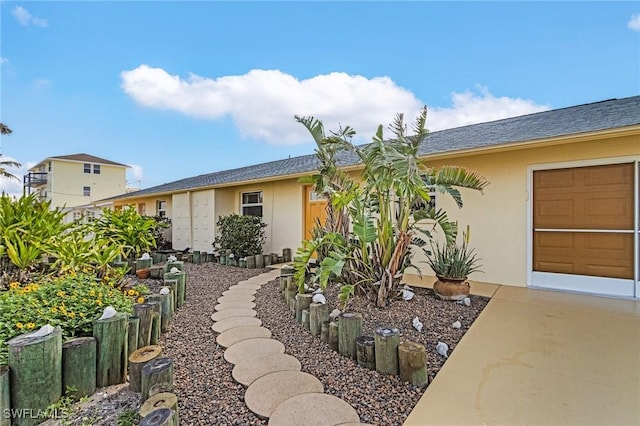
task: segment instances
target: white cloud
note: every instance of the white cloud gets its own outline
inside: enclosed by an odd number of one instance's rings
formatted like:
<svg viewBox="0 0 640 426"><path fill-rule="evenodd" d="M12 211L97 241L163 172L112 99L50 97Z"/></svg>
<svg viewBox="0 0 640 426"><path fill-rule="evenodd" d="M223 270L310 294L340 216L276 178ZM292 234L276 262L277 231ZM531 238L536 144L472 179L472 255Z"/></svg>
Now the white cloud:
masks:
<svg viewBox="0 0 640 426"><path fill-rule="evenodd" d="M512 117L548 110L549 106L537 104L533 101L520 98L502 97L496 97L490 93L486 87L478 86L478 93L468 91L452 94L452 106L443 108L435 107L429 109L427 123L430 130L439 130Z"/></svg>
<svg viewBox="0 0 640 426"><path fill-rule="evenodd" d="M12 9L11 13L21 25L26 26L32 25L40 27L47 27L48 23L46 19L39 18L34 16L24 8L21 6L17 6Z"/></svg>
<svg viewBox="0 0 640 426"><path fill-rule="evenodd" d="M638 14L633 14L627 24L628 28L635 31L640 31L640 13Z"/></svg>
<svg viewBox="0 0 640 426"><path fill-rule="evenodd" d="M379 123L385 123L398 111L416 111L422 103L409 91L400 87L387 77L366 78L362 76L351 76L344 73L334 73L301 80L277 70L251 70L247 74L236 76L227 76L211 79L192 74L185 79L169 74L162 69L142 65L135 69L121 73L123 90L139 104L148 107L178 111L187 115L202 118L215 119L230 116L242 135L259 139L275 144L292 144L310 140L307 131L299 124L294 121L294 115L312 115L322 119L327 129L335 129L340 122L350 125L363 135L371 135Z"/></svg>
<svg viewBox="0 0 640 426"><path fill-rule="evenodd" d="M177 111L189 116L208 119L231 117L242 136L263 140L272 144L293 144L310 141L307 131L292 119L294 115L311 115L323 120L326 130L337 129L339 124L348 125L357 130L360 137L368 142L379 124L387 125L400 111L409 118L415 115L423 104L412 92L399 86L387 77L366 78L337 72L301 80L277 70L252 70L243 75L218 77L214 79L192 75L185 79L168 73L162 69L143 65L121 73L123 91L144 107ZM430 107L428 127L433 130L499 119L549 109L530 100L506 97L495 97L485 88L479 87L479 93L467 92L452 94L452 107Z"/></svg>
<svg viewBox="0 0 640 426"><path fill-rule="evenodd" d="M0 57L0 64L4 64L9 62L9 60L8 59L4 57Z"/></svg>
<svg viewBox="0 0 640 426"><path fill-rule="evenodd" d="M129 169L127 169L127 180L130 181L142 181L143 177L143 167L139 165L131 164Z"/></svg>

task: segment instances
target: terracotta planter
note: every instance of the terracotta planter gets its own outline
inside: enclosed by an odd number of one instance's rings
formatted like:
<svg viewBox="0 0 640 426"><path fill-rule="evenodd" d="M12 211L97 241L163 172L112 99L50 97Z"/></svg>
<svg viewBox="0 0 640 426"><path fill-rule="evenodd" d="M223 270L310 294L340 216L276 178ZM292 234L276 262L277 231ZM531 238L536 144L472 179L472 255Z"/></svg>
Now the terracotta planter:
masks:
<svg viewBox="0 0 640 426"><path fill-rule="evenodd" d="M144 268L145 269L140 269L136 270L136 275L141 279L146 279L150 277L150 269Z"/></svg>
<svg viewBox="0 0 640 426"><path fill-rule="evenodd" d="M469 295L470 290L470 286L466 278L450 278L438 276L436 281L433 286L433 290L440 299L456 301L462 300Z"/></svg>

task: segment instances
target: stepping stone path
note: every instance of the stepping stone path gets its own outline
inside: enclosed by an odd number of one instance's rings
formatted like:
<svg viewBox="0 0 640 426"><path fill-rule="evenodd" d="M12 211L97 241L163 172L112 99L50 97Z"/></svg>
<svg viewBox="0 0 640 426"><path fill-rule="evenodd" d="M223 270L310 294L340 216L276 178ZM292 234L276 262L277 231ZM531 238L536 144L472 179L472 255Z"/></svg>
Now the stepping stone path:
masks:
<svg viewBox="0 0 640 426"><path fill-rule="evenodd" d="M247 407L259 417L269 418L269 425L312 424L316 425L339 426L366 425L359 422L359 415L348 403L332 395L325 394L322 383L312 375L302 372L300 362L293 356L284 354L285 348L281 342L271 338L271 331L263 327L260 319L255 317L255 293L263 285L280 277L280 269L276 269L240 282L223 292L211 317L214 322L212 330L219 334L216 338L216 343L225 348L224 359L235 365L232 372L233 379L247 387L244 398Z"/></svg>

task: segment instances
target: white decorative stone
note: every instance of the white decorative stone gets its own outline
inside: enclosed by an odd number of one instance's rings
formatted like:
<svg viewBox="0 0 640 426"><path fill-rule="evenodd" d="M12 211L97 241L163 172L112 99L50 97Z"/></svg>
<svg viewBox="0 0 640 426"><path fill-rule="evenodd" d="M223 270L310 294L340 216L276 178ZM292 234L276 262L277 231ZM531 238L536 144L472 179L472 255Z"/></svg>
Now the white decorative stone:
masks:
<svg viewBox="0 0 640 426"><path fill-rule="evenodd" d="M167 260L169 261L167 262L173 262L177 261L177 257L173 255L169 255L171 256L168 256Z"/></svg>
<svg viewBox="0 0 640 426"><path fill-rule="evenodd" d="M230 253L228 257L232 259L235 257L233 253L231 253L231 255Z"/></svg>
<svg viewBox="0 0 640 426"><path fill-rule="evenodd" d="M47 324L43 326L38 330L32 333L28 334L29 337L40 337L45 336L52 333L55 330L54 327L49 324Z"/></svg>
<svg viewBox="0 0 640 426"><path fill-rule="evenodd" d="M455 329L460 329L461 327L461 322L459 321L454 321L456 322L452 323L451 327Z"/></svg>
<svg viewBox="0 0 640 426"><path fill-rule="evenodd" d="M463 299L463 304L468 307L471 305L471 299L468 297L467 297Z"/></svg>
<svg viewBox="0 0 640 426"><path fill-rule="evenodd" d="M150 255L147 253L143 253L140 259L141 260L146 260L150 259Z"/></svg>
<svg viewBox="0 0 640 426"><path fill-rule="evenodd" d="M402 292L402 296L405 301L408 301L412 299L415 295L415 293L413 291L405 289L403 289Z"/></svg>
<svg viewBox="0 0 640 426"><path fill-rule="evenodd" d="M329 315L329 316L331 320L335 320L341 313L342 312L338 309L334 309Z"/></svg>
<svg viewBox="0 0 640 426"><path fill-rule="evenodd" d="M415 329L419 332L421 332L423 325L420 321L418 317L417 316L413 318L412 324Z"/></svg>
<svg viewBox="0 0 640 426"><path fill-rule="evenodd" d="M312 298L312 302L315 303L327 304L326 303L326 299L324 295L320 294L315 294Z"/></svg>
<svg viewBox="0 0 640 426"><path fill-rule="evenodd" d="M443 342L438 342L436 346L436 349L437 353L446 358L448 358L448 352L449 348L447 344Z"/></svg>
<svg viewBox="0 0 640 426"><path fill-rule="evenodd" d="M170 293L168 292L172 291L167 287L163 287L160 291L159 293L162 295L165 295Z"/></svg>
<svg viewBox="0 0 640 426"><path fill-rule="evenodd" d="M172 274L176 274L180 273L180 270L176 267L172 267L169 272Z"/></svg>
<svg viewBox="0 0 640 426"><path fill-rule="evenodd" d="M111 306L107 306L104 310L102 316L98 319L106 319L111 318L116 315L117 311Z"/></svg>

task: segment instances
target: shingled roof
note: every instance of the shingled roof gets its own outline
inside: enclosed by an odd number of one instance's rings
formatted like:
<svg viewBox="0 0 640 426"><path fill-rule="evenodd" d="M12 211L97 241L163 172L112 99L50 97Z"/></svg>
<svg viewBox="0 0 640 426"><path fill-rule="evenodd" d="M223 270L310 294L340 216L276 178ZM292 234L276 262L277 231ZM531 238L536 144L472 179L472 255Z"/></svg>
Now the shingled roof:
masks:
<svg viewBox="0 0 640 426"><path fill-rule="evenodd" d="M420 156L425 156L507 145L514 145L544 139L626 127L640 124L640 96L621 99L615 99L525 115L521 116L438 131L429 134L421 145L419 152ZM243 182L311 173L318 169L319 163L315 154L311 154L191 177L110 198L112 200L191 190L200 188L213 187ZM343 153L339 158L339 166L354 166L358 164L358 159L355 155Z"/></svg>
<svg viewBox="0 0 640 426"><path fill-rule="evenodd" d="M108 160L102 158L87 154L83 153L78 153L80 154L75 154L49 157L48 159L52 159L72 161L87 163L98 163L100 164L117 166L128 167L127 165Z"/></svg>

